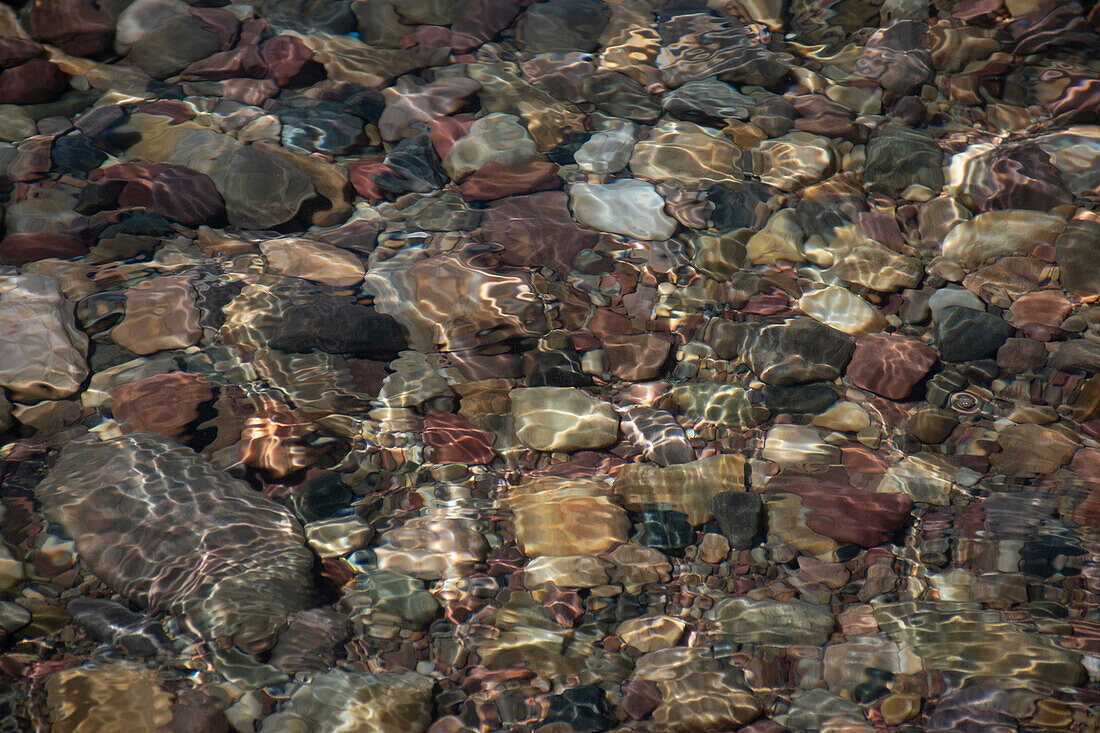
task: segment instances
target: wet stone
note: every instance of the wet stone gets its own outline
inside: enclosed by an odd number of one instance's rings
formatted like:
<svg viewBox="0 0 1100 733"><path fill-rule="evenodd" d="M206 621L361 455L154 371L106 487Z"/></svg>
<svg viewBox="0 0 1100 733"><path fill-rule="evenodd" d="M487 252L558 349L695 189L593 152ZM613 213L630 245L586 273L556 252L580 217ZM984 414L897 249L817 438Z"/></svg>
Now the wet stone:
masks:
<svg viewBox="0 0 1100 733"><path fill-rule="evenodd" d="M118 592L136 604L155 610L167 609L185 615L190 626L208 638L230 637L243 649L264 649L274 642L274 633L289 614L308 605L313 594L308 572L312 562L296 520L285 509L205 462L191 451L163 438L139 434L104 441L88 438L73 441L35 492L49 515L66 529L88 567ZM219 567L210 566L209 550L226 559ZM224 529L238 523L251 529L235 534ZM137 512L136 506L158 506L159 513Z"/></svg>
<svg viewBox="0 0 1100 733"><path fill-rule="evenodd" d="M565 690L562 694L551 696L549 702L550 710L541 723L548 724L560 722L565 724L578 733L594 733L614 727L618 722L613 714L613 709L604 691L596 685L584 685Z"/></svg>
<svg viewBox="0 0 1100 733"><path fill-rule="evenodd" d="M66 609L78 626L91 638L98 642L111 644L124 650L131 655L139 657L149 657L173 652L171 642L160 623L149 616L133 612L121 604L106 600L78 598L67 603Z"/></svg>
<svg viewBox="0 0 1100 733"><path fill-rule="evenodd" d="M961 362L994 357L1001 346L1015 333L1015 329L1003 320L991 314L960 306L948 306L942 310L942 317L936 323L936 345L942 359L949 362Z"/></svg>
<svg viewBox="0 0 1100 733"><path fill-rule="evenodd" d="M759 331L748 353L748 361L753 370L762 381L772 385L782 386L817 381L829 381L839 376L850 360L855 348L851 340L842 333L808 318L794 318L789 323L767 326Z"/></svg>
<svg viewBox="0 0 1100 733"><path fill-rule="evenodd" d="M714 496L711 501L711 510L716 518L722 533L734 550L742 550L752 548L760 538L763 525L763 502L759 494L744 492L735 492L725 491Z"/></svg>
<svg viewBox="0 0 1100 733"><path fill-rule="evenodd" d="M617 441L619 419L611 405L592 398L578 389L567 387L534 387L514 390L511 395L512 409L518 437L532 449L548 451L568 451L605 447Z"/></svg>
<svg viewBox="0 0 1100 733"><path fill-rule="evenodd" d="M799 601L784 602L767 600L751 600L747 598L722 599L705 616L718 625L724 634L730 635L739 643L752 643L786 645L796 644L821 646L826 642L835 624L833 615L828 608Z"/></svg>

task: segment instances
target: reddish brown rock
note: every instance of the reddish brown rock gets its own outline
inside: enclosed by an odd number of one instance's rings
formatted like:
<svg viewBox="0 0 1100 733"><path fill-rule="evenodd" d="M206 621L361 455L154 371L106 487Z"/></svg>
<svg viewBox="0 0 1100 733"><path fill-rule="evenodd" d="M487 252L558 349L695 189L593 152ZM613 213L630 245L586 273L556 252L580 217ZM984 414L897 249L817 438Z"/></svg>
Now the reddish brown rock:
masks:
<svg viewBox="0 0 1100 733"><path fill-rule="evenodd" d="M223 8L213 7L192 7L187 11L193 16L199 19L206 29L218 37L219 41L219 51L223 52L232 48L238 42L241 26L240 21L231 13Z"/></svg>
<svg viewBox="0 0 1100 733"><path fill-rule="evenodd" d="M1078 441L1060 429L1027 423L1016 425L1010 425L999 434L997 440L1002 450L989 456L996 471L1011 476L1034 476L1052 473L1070 460L1079 445Z"/></svg>
<svg viewBox="0 0 1100 733"><path fill-rule="evenodd" d="M180 372L171 372L134 382L113 387L109 393L113 404L112 413L115 419L121 423L126 432L148 432L172 438L179 438L187 433L190 425L199 419L199 407L213 398L212 386L202 375Z"/></svg>
<svg viewBox="0 0 1100 733"><path fill-rule="evenodd" d="M392 169L385 165L383 155L352 162L348 167L349 175L349 181L357 193L365 198L376 200L381 200L386 197L385 192L375 181L375 177L387 173L397 175Z"/></svg>
<svg viewBox="0 0 1100 733"><path fill-rule="evenodd" d="M97 9L92 0L35 0L27 17L27 29L37 40L55 45L65 52L77 56L94 56L107 50L114 37L114 24L105 13Z"/></svg>
<svg viewBox="0 0 1100 733"><path fill-rule="evenodd" d="M0 71L0 104L35 104L53 101L67 88L66 75L55 65L43 59L33 58L22 64Z"/></svg>
<svg viewBox="0 0 1100 733"><path fill-rule="evenodd" d="M915 384L922 379L936 362L936 353L932 347L920 341L893 334L869 334L859 339L847 369L847 378L856 386L894 400L901 400L909 396Z"/></svg>
<svg viewBox="0 0 1100 733"><path fill-rule="evenodd" d="M657 378L669 354L671 343L668 338L652 333L637 334L609 335L603 339L603 347L607 354L611 372L616 378L626 381L641 381Z"/></svg>
<svg viewBox="0 0 1100 733"><path fill-rule="evenodd" d="M1063 332L1060 326L1072 309L1072 305L1064 295L1062 289L1058 288L1029 293L1018 297L1010 308L1016 328L1023 331L1030 337L1039 341L1047 341Z"/></svg>
<svg viewBox="0 0 1100 733"><path fill-rule="evenodd" d="M46 232L9 234L0 241L0 262L6 265L21 266L27 263L48 258L69 259L87 254L88 248L84 243L69 235Z"/></svg>
<svg viewBox="0 0 1100 733"><path fill-rule="evenodd" d="M568 208L568 194L558 191L550 191L498 200L487 208L481 222L481 237L483 241L497 243L505 248L501 259L510 265L535 266L547 266L559 272L568 273L572 268L572 261L580 251L594 247L600 238L597 233L579 227L573 219Z"/></svg>
<svg viewBox="0 0 1100 733"><path fill-rule="evenodd" d="M562 180L557 174L558 166L550 162L533 158L523 162L509 165L493 161L485 164L455 189L467 200L485 201L523 194L561 188Z"/></svg>
<svg viewBox="0 0 1100 733"><path fill-rule="evenodd" d="M885 542L906 524L913 501L909 495L900 493L872 493L851 489L821 485L808 480L789 483L783 490L798 495L807 514L806 525L815 532L842 543L851 543L866 547L875 547Z"/></svg>
<svg viewBox="0 0 1100 733"><path fill-rule="evenodd" d="M464 419L456 415L433 409L426 414L423 431L424 442L432 448L431 459L434 463L481 465L490 463L496 455L492 446L492 435L475 427Z"/></svg>
<svg viewBox="0 0 1100 733"><path fill-rule="evenodd" d="M629 717L634 720L640 720L650 714L660 704L662 697L656 682L639 679L632 679L623 685L622 707Z"/></svg>
<svg viewBox="0 0 1100 733"><path fill-rule="evenodd" d="M1044 367L1047 361L1048 353L1044 343L1030 338L1009 338L998 350L996 357L997 364L1003 374L1009 375L1030 372L1036 373Z"/></svg>
<svg viewBox="0 0 1100 733"><path fill-rule="evenodd" d="M461 53L473 49L491 39L514 20L519 11L520 3L516 0L470 0L451 26L452 33L451 46L454 53Z"/></svg>
<svg viewBox="0 0 1100 733"><path fill-rule="evenodd" d="M118 197L119 207L143 207L168 219L190 226L197 226L223 217L225 212L224 202L210 178L203 174L180 165L140 162L128 162L93 171L89 176L89 181L123 181L127 183Z"/></svg>
<svg viewBox="0 0 1100 733"><path fill-rule="evenodd" d="M26 39L14 37L0 37L0 70L21 64L44 53L44 49L38 44Z"/></svg>
<svg viewBox="0 0 1100 733"><path fill-rule="evenodd" d="M432 120L429 124L430 142L441 159L445 157L457 140L467 135L471 126L476 119L466 115L456 117L444 117Z"/></svg>
<svg viewBox="0 0 1100 733"><path fill-rule="evenodd" d="M247 45L214 54L190 65L181 72L179 76L182 81L216 80L246 78L262 79L268 76L269 72L268 66L260 54L258 46Z"/></svg>
<svg viewBox="0 0 1100 733"><path fill-rule="evenodd" d="M264 41L259 45L259 53L268 70L267 77L274 80L280 87L286 86L289 81L299 74L306 63L312 58L313 52L301 39L295 36L283 35L276 35ZM242 42L245 33L242 29Z"/></svg>

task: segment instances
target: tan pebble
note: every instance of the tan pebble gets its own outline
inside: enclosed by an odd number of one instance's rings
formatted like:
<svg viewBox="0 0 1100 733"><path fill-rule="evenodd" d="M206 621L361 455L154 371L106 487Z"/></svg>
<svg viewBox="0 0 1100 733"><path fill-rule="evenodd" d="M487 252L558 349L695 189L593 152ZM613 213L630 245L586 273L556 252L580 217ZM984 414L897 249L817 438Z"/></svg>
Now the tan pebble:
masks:
<svg viewBox="0 0 1100 733"><path fill-rule="evenodd" d="M858 432L869 427L871 423L868 413L860 406L851 402L838 402L823 413L814 417L813 425L833 430Z"/></svg>
<svg viewBox="0 0 1100 733"><path fill-rule="evenodd" d="M913 694L891 694L882 701L880 708L884 721L887 725L898 725L915 717L920 710L921 702L920 696Z"/></svg>
<svg viewBox="0 0 1100 733"><path fill-rule="evenodd" d="M686 621L668 616L660 615L630 619L622 622L616 629L616 633L625 643L645 653L673 647L681 637L686 627Z"/></svg>
<svg viewBox="0 0 1100 733"><path fill-rule="evenodd" d="M706 533L699 547L699 558L704 562L715 564L722 562L727 558L730 550L730 546L728 541L724 536L713 533Z"/></svg>

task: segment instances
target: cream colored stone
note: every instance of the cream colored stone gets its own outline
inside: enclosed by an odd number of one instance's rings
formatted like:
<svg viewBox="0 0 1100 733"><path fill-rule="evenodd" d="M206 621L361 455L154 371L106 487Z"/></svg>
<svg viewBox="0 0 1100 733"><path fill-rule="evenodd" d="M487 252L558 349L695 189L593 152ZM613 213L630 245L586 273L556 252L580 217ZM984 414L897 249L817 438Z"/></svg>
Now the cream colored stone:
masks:
<svg viewBox="0 0 1100 733"><path fill-rule="evenodd" d="M336 286L351 286L361 282L365 273L365 269L361 261L352 253L329 244L296 238L287 238L267 241L260 244L260 248L266 259L270 268L282 274Z"/></svg>
<svg viewBox="0 0 1100 733"><path fill-rule="evenodd" d="M614 633L621 638L624 643L646 653L673 647L677 644L686 627L686 623L680 619L665 615L646 616L629 619L620 623Z"/></svg>
<svg viewBox="0 0 1100 733"><path fill-rule="evenodd" d="M524 583L527 588L535 588L546 583L552 583L559 587L591 588L609 583L610 579L608 572L614 565L609 561L586 555L572 555L570 556L546 556L533 558L524 569Z"/></svg>
<svg viewBox="0 0 1100 733"><path fill-rule="evenodd" d="M789 465L801 463L822 463L831 465L839 464L840 452L837 448L824 442L820 432L813 427L787 424L778 424L771 427L767 432L761 457L783 465Z"/></svg>
<svg viewBox="0 0 1100 733"><path fill-rule="evenodd" d="M1066 223L1060 216L1029 210L1005 210L987 212L956 225L944 238L941 250L942 256L954 261L968 270L1012 254L1026 253L1039 244L1054 244L1055 239L1064 231Z"/></svg>
<svg viewBox="0 0 1100 733"><path fill-rule="evenodd" d="M520 440L531 449L551 452L601 448L613 444L618 438L619 417L612 405L594 398L575 388L563 387L518 388L511 392L511 403L516 433Z"/></svg>
<svg viewBox="0 0 1100 733"><path fill-rule="evenodd" d="M730 550L730 545L728 540L724 536L714 533L705 533L699 547L698 558L704 562L715 564L722 562L728 558Z"/></svg>
<svg viewBox="0 0 1100 733"><path fill-rule="evenodd" d="M785 191L792 191L824 179L836 168L836 154L828 138L802 131L794 131L777 138L763 141L752 152L754 168L763 182Z"/></svg>
<svg viewBox="0 0 1100 733"><path fill-rule="evenodd" d="M625 511L611 500L611 488L602 482L580 479L568 480L555 477L542 477L528 480L511 489L503 504L512 511L513 531L522 550L529 557L545 555L556 556L595 555L627 541L631 524Z"/></svg>
<svg viewBox="0 0 1100 733"><path fill-rule="evenodd" d="M798 301L798 308L807 315L838 330L854 335L859 335L881 331L886 325L886 320L882 313L863 299L845 288L832 285L805 293Z"/></svg>
<svg viewBox="0 0 1100 733"><path fill-rule="evenodd" d="M574 183L569 189L570 206L577 221L584 226L601 231L616 233L643 240L667 240L675 233L677 222L664 211L664 200L650 182L633 179L622 179L609 184Z"/></svg>
<svg viewBox="0 0 1100 733"><path fill-rule="evenodd" d="M520 163L538 154L537 147L518 117L501 113L494 113L478 119L471 126L467 135L457 140L443 160L444 168L453 180L461 180L491 161L506 165Z"/></svg>
<svg viewBox="0 0 1100 733"><path fill-rule="evenodd" d="M366 546L374 536L374 530L370 525L357 517L338 517L330 519L312 522L304 525L307 542L312 550L321 558L331 558L341 556Z"/></svg>
<svg viewBox="0 0 1100 733"><path fill-rule="evenodd" d="M24 568L22 561L17 558L6 543L0 542L0 591L4 591L14 586L25 578Z"/></svg>
<svg viewBox="0 0 1100 733"><path fill-rule="evenodd" d="M783 260L793 263L803 262L806 258L801 250L803 239L803 232L796 222L794 209L782 209L771 216L762 230L752 235L746 245L746 253L749 260L755 265L764 264L777 265Z"/></svg>
<svg viewBox="0 0 1100 733"><path fill-rule="evenodd" d="M870 426L871 422L870 417L866 410L854 402L841 401L836 403L823 413L815 416L812 422L814 426L840 431L857 432Z"/></svg>
<svg viewBox="0 0 1100 733"><path fill-rule="evenodd" d="M53 400L69 396L76 392L88 374L85 358L88 344L87 336L76 327L73 304L62 295L59 281L51 276L33 274L0 277L0 385L8 389L13 400L28 403L46 399Z"/></svg>
<svg viewBox="0 0 1100 733"><path fill-rule="evenodd" d="M714 496L724 491L744 489L745 458L736 454L721 454L682 464L660 467L650 464L630 464L621 468L615 479L614 490L628 509L640 511L646 503L667 503L676 510L686 512L689 523L698 526L713 518L710 503Z"/></svg>
<svg viewBox="0 0 1100 733"><path fill-rule="evenodd" d="M656 181L670 180L692 188L707 188L718 183L741 181L742 173L739 165L741 150L718 132L689 122L671 121L650 130L648 138L635 144L630 162L630 169L635 176Z"/></svg>

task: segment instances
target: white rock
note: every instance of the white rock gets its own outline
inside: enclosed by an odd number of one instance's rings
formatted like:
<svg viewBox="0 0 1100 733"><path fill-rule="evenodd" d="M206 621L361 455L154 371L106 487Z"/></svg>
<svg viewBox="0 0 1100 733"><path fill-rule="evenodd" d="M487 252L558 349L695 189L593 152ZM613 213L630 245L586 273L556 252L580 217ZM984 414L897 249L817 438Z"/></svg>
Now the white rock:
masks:
<svg viewBox="0 0 1100 733"><path fill-rule="evenodd" d="M677 222L664 211L664 200L652 184L634 179L623 179L610 184L574 183L569 190L571 206L575 218L583 225L597 230L616 233L642 240L668 240L676 230Z"/></svg>
<svg viewBox="0 0 1100 733"><path fill-rule="evenodd" d="M74 394L89 373L85 359L88 343L87 336L76 327L73 304L62 295L59 281L52 277L35 274L0 277L0 385L8 389L14 401L30 403L45 399L58 399Z"/></svg>
<svg viewBox="0 0 1100 733"><path fill-rule="evenodd" d="M886 320L882 313L864 300L847 289L839 286L831 285L820 289L804 293L798 302L798 308L807 315L838 330L855 335L877 332L885 328Z"/></svg>
<svg viewBox="0 0 1100 733"><path fill-rule="evenodd" d="M627 122L620 127L595 133L574 153L574 160L583 171L600 175L615 173L623 169L629 161L634 147L636 126L632 123Z"/></svg>
<svg viewBox="0 0 1100 733"><path fill-rule="evenodd" d="M534 450L549 451L569 451L607 447L618 440L619 417L612 405L592 397L578 389L566 387L535 387L514 389L511 393L512 412L515 422L516 434L523 443Z"/></svg>
<svg viewBox="0 0 1100 733"><path fill-rule="evenodd" d="M494 113L478 119L472 124L467 135L457 140L443 160L443 166L450 177L457 181L476 171L488 162L492 161L507 165L521 162L537 155L537 147L518 117L501 113Z"/></svg>
<svg viewBox="0 0 1100 733"><path fill-rule="evenodd" d="M957 287L946 287L936 291L930 298L928 304L934 320L939 318L940 312L945 308L951 306L959 306L981 311L985 311L985 305L982 300L968 290Z"/></svg>

